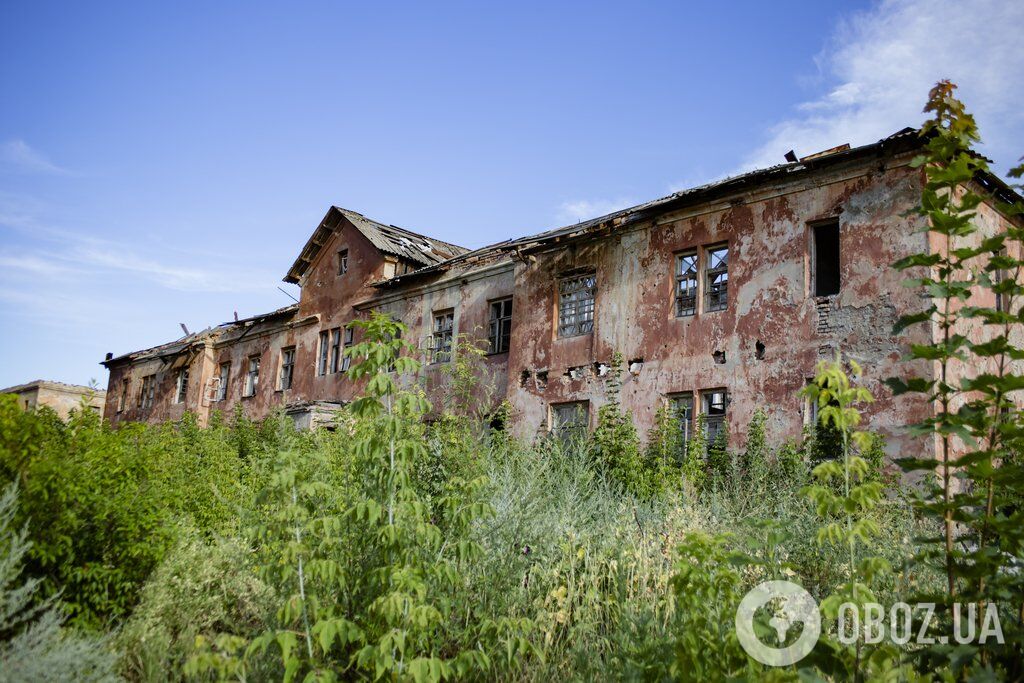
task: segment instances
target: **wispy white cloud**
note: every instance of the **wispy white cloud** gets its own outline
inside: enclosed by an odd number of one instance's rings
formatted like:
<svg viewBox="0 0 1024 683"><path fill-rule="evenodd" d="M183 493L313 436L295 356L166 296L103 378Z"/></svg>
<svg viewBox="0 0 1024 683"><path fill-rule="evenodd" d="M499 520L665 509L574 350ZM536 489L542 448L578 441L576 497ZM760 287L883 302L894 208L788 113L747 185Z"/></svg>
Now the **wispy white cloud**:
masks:
<svg viewBox="0 0 1024 683"><path fill-rule="evenodd" d="M0 162L9 169L21 172L36 173L55 175L72 175L71 171L54 163L45 155L32 147L22 139L12 139L0 144Z"/></svg>
<svg viewBox="0 0 1024 683"><path fill-rule="evenodd" d="M827 92L797 106L792 116L773 127L768 140L747 159L740 170L782 163L784 153L792 148L801 156L847 142L857 145L872 142L909 125L917 126L925 119L921 111L929 88L937 81L947 77L960 85L959 94L977 118L986 144L982 150L1004 167L1024 153L1024 114L1019 85L1024 68L1024 50L1020 49L1020 37L1024 32L1024 3L999 0L885 0L869 11L852 16L840 25L818 61L824 82L830 84Z"/></svg>
<svg viewBox="0 0 1024 683"><path fill-rule="evenodd" d="M573 223L602 216L639 203L633 199L625 196L613 199L580 200L568 201L561 204L557 213L557 219L564 223Z"/></svg>

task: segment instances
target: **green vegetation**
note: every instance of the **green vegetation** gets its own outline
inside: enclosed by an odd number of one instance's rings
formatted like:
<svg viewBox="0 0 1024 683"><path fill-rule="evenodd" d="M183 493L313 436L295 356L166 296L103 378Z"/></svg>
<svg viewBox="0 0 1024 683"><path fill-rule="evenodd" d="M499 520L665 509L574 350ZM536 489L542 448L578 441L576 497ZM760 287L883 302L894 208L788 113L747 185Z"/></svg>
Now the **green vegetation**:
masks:
<svg viewBox="0 0 1024 683"><path fill-rule="evenodd" d="M351 376L365 381L365 393L340 414L337 431L296 432L282 415L255 423L236 413L199 428L190 416L177 423L110 428L84 409L62 423L47 409L23 413L10 396L0 401L0 620L0 681L13 680L355 680L1017 680L1024 674L1022 474L1020 409L1009 398L1024 385L1012 362L1020 359L1019 269L1024 230L977 240L972 225L979 200L967 182L986 162L968 151L978 133L946 83L932 93L921 220L947 247L900 262L935 303L900 326L934 321L940 333L935 344L912 348L913 356L944 369L939 378L892 380L895 393L921 392L942 406L936 418L914 428L940 445L940 459L910 458L901 463L919 483L894 477L879 436L861 430L860 408L873 398L858 384L859 366L841 357L821 365L805 393L820 418L800 442L773 444L764 411L735 427L742 449L729 449L724 435L710 440L703 415L686 442L672 408L664 406L644 440L619 403L621 357L615 357L593 435L524 443L495 428L502 415L483 414L478 396L489 394L477 350L461 339L447 373L446 404L431 408L418 381L421 371L400 325L381 315L359 323L364 341L351 349ZM733 625L737 607L750 587L774 578L803 584L821 604L824 632L813 652L795 666L771 669L746 656ZM958 600L998 609L1005 642L910 644L838 638L839 604L852 603L863 621L867 603L924 600L938 604L932 634L954 634L951 605ZM795 636L771 628L769 609L755 615L756 632L782 646ZM965 296L972 288L998 294L998 305L983 307ZM984 343L964 332L968 325L992 332ZM945 371L981 368L954 384ZM968 455L952 459L955 444L964 443Z"/></svg>

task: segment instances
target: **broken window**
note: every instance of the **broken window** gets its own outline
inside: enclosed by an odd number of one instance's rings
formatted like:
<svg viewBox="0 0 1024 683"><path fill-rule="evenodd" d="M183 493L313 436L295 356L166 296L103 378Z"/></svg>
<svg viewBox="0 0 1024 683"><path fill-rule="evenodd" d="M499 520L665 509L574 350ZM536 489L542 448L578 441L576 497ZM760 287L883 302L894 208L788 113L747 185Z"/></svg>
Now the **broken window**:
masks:
<svg viewBox="0 0 1024 683"><path fill-rule="evenodd" d="M327 374L329 346L329 331L321 331L319 334L317 370L317 374L322 376Z"/></svg>
<svg viewBox="0 0 1024 683"><path fill-rule="evenodd" d="M142 385L139 397L139 408L146 409L152 407L154 402L156 383L156 375L150 375L143 378Z"/></svg>
<svg viewBox="0 0 1024 683"><path fill-rule="evenodd" d="M490 302L489 339L489 353L493 354L509 352L512 316L512 298L508 298Z"/></svg>
<svg viewBox="0 0 1024 683"><path fill-rule="evenodd" d="M706 417L707 435L708 443L713 443L723 428L725 422L728 399L726 389L715 389L702 392L702 410Z"/></svg>
<svg viewBox="0 0 1024 683"><path fill-rule="evenodd" d="M335 373L339 372L341 360L341 328L333 328L331 332L330 359L330 369L331 373Z"/></svg>
<svg viewBox="0 0 1024 683"><path fill-rule="evenodd" d="M708 312L723 310L727 308L728 294L728 246L724 245L707 249L705 274L706 278L705 289L705 301L704 310Z"/></svg>
<svg viewBox="0 0 1024 683"><path fill-rule="evenodd" d="M677 317L691 316L695 314L697 302L698 270L697 253L694 251L678 255L676 262L676 289L675 297Z"/></svg>
<svg viewBox="0 0 1024 683"><path fill-rule="evenodd" d="M216 401L222 401L226 400L227 396L230 371L230 361L219 364L218 387L217 385Z"/></svg>
<svg viewBox="0 0 1024 683"><path fill-rule="evenodd" d="M568 337L586 334L592 332L594 321L596 286L596 274L592 273L585 275L561 280L559 284L559 316L558 337Z"/></svg>
<svg viewBox="0 0 1024 683"><path fill-rule="evenodd" d="M344 348L347 350L354 346L354 329L347 326L344 330ZM349 370L351 362L351 358L348 352L343 353L341 364L341 371L346 372Z"/></svg>
<svg viewBox="0 0 1024 683"><path fill-rule="evenodd" d="M431 339L431 363L441 363L451 360L454 313L452 309L447 311L435 312L433 332Z"/></svg>
<svg viewBox="0 0 1024 683"><path fill-rule="evenodd" d="M550 431L563 442L582 437L587 431L589 417L588 413L589 401L577 401L565 403L552 404L550 410Z"/></svg>
<svg viewBox="0 0 1024 683"><path fill-rule="evenodd" d="M339 250L337 254L338 258L338 275L343 275L347 272L348 268L349 253L347 249Z"/></svg>
<svg viewBox="0 0 1024 683"><path fill-rule="evenodd" d="M281 362L279 382L279 386L280 390L289 390L292 384L295 356L295 347L281 349Z"/></svg>
<svg viewBox="0 0 1024 683"><path fill-rule="evenodd" d="M189 374L188 368L183 368L178 371L176 378L175 393L174 403L184 403L187 397L187 393Z"/></svg>
<svg viewBox="0 0 1024 683"><path fill-rule="evenodd" d="M840 290L840 243L839 224L837 220L812 226L813 246L813 257L812 264L814 296L819 297L837 295Z"/></svg>
<svg viewBox="0 0 1024 683"><path fill-rule="evenodd" d="M684 449L692 437L694 401L692 392L683 392L675 394L669 396L669 406L672 414L678 423L682 437L682 441Z"/></svg>
<svg viewBox="0 0 1024 683"><path fill-rule="evenodd" d="M253 356L248 359L248 370L246 374L244 396L249 397L254 396L258 385L260 360L259 356Z"/></svg>
<svg viewBox="0 0 1024 683"><path fill-rule="evenodd" d="M130 389L130 380L123 380L121 387L121 391L118 403L117 412L122 412L126 408Z"/></svg>

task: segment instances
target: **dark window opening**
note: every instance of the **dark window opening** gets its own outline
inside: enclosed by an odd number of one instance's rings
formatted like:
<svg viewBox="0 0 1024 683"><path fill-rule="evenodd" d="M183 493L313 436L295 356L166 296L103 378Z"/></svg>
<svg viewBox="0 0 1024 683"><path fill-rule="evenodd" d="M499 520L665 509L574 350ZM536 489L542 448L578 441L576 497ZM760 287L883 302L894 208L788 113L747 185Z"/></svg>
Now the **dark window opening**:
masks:
<svg viewBox="0 0 1024 683"><path fill-rule="evenodd" d="M561 440L566 441L577 439L586 434L588 423L589 403L584 401L551 405L551 430L554 435Z"/></svg>
<svg viewBox="0 0 1024 683"><path fill-rule="evenodd" d="M295 360L295 347L282 349L279 384L282 391L291 389Z"/></svg>
<svg viewBox="0 0 1024 683"><path fill-rule="evenodd" d="M330 353L330 373L338 373L340 369L341 353L341 328L335 328L331 330Z"/></svg>
<svg viewBox="0 0 1024 683"><path fill-rule="evenodd" d="M341 367L341 372L347 372L351 365L351 352L349 351L354 345L354 329L350 327L346 327L344 330L344 350L342 354Z"/></svg>
<svg viewBox="0 0 1024 683"><path fill-rule="evenodd" d="M813 263L814 271L814 295L818 297L837 295L840 290L840 248L839 225L838 220L813 226L814 258Z"/></svg>
<svg viewBox="0 0 1024 683"><path fill-rule="evenodd" d="M453 310L434 312L434 325L430 348L431 354L431 363L443 363L451 361L453 341L454 314Z"/></svg>
<svg viewBox="0 0 1024 683"><path fill-rule="evenodd" d="M319 334L318 355L317 368L317 374L322 376L327 374L329 346L329 331L321 331Z"/></svg>
<svg viewBox="0 0 1024 683"><path fill-rule="evenodd" d="M341 275L347 273L348 267L349 253L347 249L338 251L338 274Z"/></svg>
<svg viewBox="0 0 1024 683"><path fill-rule="evenodd" d="M707 436L708 443L713 443L723 429L726 418L727 404L728 404L727 393L724 389L717 389L702 392L703 406L703 412L706 416Z"/></svg>
<svg viewBox="0 0 1024 683"><path fill-rule="evenodd" d="M512 298L505 299L491 302L490 307L489 332L489 353L494 354L509 352L512 318Z"/></svg>
<svg viewBox="0 0 1024 683"><path fill-rule="evenodd" d="M725 310L728 304L728 246L722 246L707 249L706 254L707 259L706 267L705 311L709 312Z"/></svg>

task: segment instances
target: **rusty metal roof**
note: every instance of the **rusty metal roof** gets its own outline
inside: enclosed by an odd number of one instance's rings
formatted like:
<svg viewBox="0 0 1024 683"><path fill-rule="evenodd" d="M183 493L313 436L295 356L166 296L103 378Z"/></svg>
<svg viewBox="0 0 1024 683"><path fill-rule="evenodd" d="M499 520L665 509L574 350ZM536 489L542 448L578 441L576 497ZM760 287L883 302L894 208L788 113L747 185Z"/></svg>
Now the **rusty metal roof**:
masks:
<svg viewBox="0 0 1024 683"><path fill-rule="evenodd" d="M317 257L333 233L347 223L356 229L377 249L383 253L395 256L421 267L430 267L469 251L465 248L392 225L386 225L348 209L332 206L304 247L284 278L284 282L297 283Z"/></svg>

